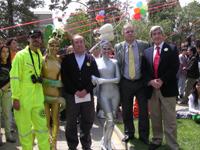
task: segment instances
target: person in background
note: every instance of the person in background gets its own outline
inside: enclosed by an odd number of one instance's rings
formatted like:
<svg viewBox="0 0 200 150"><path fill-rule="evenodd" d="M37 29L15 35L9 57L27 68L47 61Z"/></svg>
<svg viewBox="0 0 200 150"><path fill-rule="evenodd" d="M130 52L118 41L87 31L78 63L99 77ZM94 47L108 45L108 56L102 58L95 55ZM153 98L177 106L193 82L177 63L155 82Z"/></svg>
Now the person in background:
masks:
<svg viewBox="0 0 200 150"><path fill-rule="evenodd" d="M183 99L182 100L179 104L188 104L188 97L191 92L193 86L195 82L199 77L198 60L198 56L196 52L197 51L195 47L188 47L188 52L187 50L188 56L188 60L187 65L185 69L187 73L186 74L185 90Z"/></svg>
<svg viewBox="0 0 200 150"><path fill-rule="evenodd" d="M122 140L123 142L127 142L130 140L135 138L135 128L133 122L133 101L135 95L138 100L139 108L139 140L141 140L144 144L148 144L149 142L149 124L148 105L148 101L145 92L145 86L146 86L144 81L146 74L143 73L144 70L143 65L143 53L144 49L148 48L149 44L143 41L135 39L135 35L136 29L131 23L128 23L123 26L123 30L122 30L125 41L119 43L115 45L115 57L117 60L119 65L121 78L119 85L120 87L120 97L122 108L122 112L124 127L124 131L125 135L123 139Z"/></svg>
<svg viewBox="0 0 200 150"><path fill-rule="evenodd" d="M10 120L11 120L10 116L12 107L12 103L10 87L10 81L9 74L11 67L11 61L9 48L6 46L2 46L0 49L0 145L2 145L1 125L1 119L3 116L5 125L5 131L6 141L9 142L13 143L16 141L11 132L11 125Z"/></svg>
<svg viewBox="0 0 200 150"><path fill-rule="evenodd" d="M77 120L79 117L80 125L80 139L82 146L82 150L91 150L91 146L92 142L90 133L94 120L95 111L94 110L94 105L93 92L94 86L91 80L92 75L99 77L99 73L95 59L91 55L87 53L85 46L85 42L83 36L77 34L73 36L72 41L74 49L74 53L69 54L64 56L61 66L61 76L62 82L64 86L64 91L66 94L66 128L65 133L69 150L75 150L79 143L77 129Z"/></svg>
<svg viewBox="0 0 200 150"><path fill-rule="evenodd" d="M6 43L6 44L9 48L11 52L11 60L13 60L15 56L18 51L18 44L15 38L13 38L9 39Z"/></svg>
<svg viewBox="0 0 200 150"><path fill-rule="evenodd" d="M187 71L186 72L187 60L188 60L187 55L187 47L183 47L182 46L181 51L179 55L179 60L180 64L178 74L177 73L178 79L178 83L179 95L179 99L182 99L184 95L185 84Z"/></svg>
<svg viewBox="0 0 200 150"><path fill-rule="evenodd" d="M73 45L69 45L66 50L66 54L70 54L74 52L74 50Z"/></svg>
<svg viewBox="0 0 200 150"><path fill-rule="evenodd" d="M42 34L40 30L32 30L28 36L29 45L24 49L18 52L15 57L12 63L12 67L10 73L10 78L11 88L13 103L14 115L19 135L19 139L23 150L33 150L33 142L34 138L33 134L37 138L39 150L50 150L49 135L47 125L47 120L44 107L44 95L43 91L41 74L42 68L42 55L40 49L42 42Z"/></svg>
<svg viewBox="0 0 200 150"><path fill-rule="evenodd" d="M153 42L152 46L144 51L145 65L145 73L146 83L148 86L146 90L146 95L148 96L149 100L150 120L151 118L153 136L152 141L149 146L149 150L155 150L161 146L163 139L163 130L165 135L166 143L171 150L178 150L179 146L177 142L177 136L176 113L176 98L178 95L177 73L179 68L179 62L178 51L176 47L165 42L164 29L160 26L153 26L150 30L150 35Z"/></svg>
<svg viewBox="0 0 200 150"><path fill-rule="evenodd" d="M195 46L196 46L198 57L198 64L199 74L200 72L200 39L197 39L196 42Z"/></svg>
<svg viewBox="0 0 200 150"><path fill-rule="evenodd" d="M114 59L109 58L110 52L112 52L113 48L111 43L107 41L106 41L101 44L101 51L102 57L96 60L100 74L100 78L93 76L93 83L99 85L99 97L98 101L100 105L103 110L106 117L106 119L103 130L103 135L101 143L101 148L104 150L112 150L111 141L112 134L114 129L114 119L116 118L116 114L120 99L119 89L118 84L120 80L120 73L118 65L116 60Z"/></svg>

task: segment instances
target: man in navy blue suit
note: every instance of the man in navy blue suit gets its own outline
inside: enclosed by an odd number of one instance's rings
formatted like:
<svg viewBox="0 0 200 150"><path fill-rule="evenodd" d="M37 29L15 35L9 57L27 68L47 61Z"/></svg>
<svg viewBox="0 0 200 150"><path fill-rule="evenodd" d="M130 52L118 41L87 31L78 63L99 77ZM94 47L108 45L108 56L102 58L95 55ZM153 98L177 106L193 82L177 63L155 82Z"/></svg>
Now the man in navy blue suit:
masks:
<svg viewBox="0 0 200 150"><path fill-rule="evenodd" d="M79 142L77 132L77 119L79 116L80 124L80 139L82 146L82 150L91 150L91 140L90 131L92 127L94 120L94 116L95 112L94 109L93 90L94 86L91 81L91 76L93 75L99 77L99 73L96 62L92 56L86 53L85 42L83 37L79 35L74 35L72 39L73 47L75 52L65 56L61 65L61 76L65 91L67 96L66 97L67 101L66 106L66 129L65 133L69 149L70 150L75 150Z"/></svg>
<svg viewBox="0 0 200 150"><path fill-rule="evenodd" d="M176 113L175 109L176 105L176 97L178 94L177 80L176 76L179 66L179 61L177 48L175 46L167 44L164 40L164 32L161 26L153 26L150 31L150 34L153 42L153 46L149 48L144 51L144 56L146 64L146 82L148 85L146 93L149 99L150 116L151 118L153 135L152 142L149 147L149 150L154 150L161 146L163 138L163 129L165 135L166 141L171 150L178 150L179 146L177 142L177 134L176 117Z"/></svg>

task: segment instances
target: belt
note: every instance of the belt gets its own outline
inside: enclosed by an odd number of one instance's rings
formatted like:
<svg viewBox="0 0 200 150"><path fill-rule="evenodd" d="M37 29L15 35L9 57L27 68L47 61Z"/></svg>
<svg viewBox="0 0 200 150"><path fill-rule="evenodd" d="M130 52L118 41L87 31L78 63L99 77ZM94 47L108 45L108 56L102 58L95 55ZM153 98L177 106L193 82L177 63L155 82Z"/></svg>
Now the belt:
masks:
<svg viewBox="0 0 200 150"><path fill-rule="evenodd" d="M136 82L142 80L140 79L133 79L133 80L125 78L126 77L122 77L122 79L130 82Z"/></svg>

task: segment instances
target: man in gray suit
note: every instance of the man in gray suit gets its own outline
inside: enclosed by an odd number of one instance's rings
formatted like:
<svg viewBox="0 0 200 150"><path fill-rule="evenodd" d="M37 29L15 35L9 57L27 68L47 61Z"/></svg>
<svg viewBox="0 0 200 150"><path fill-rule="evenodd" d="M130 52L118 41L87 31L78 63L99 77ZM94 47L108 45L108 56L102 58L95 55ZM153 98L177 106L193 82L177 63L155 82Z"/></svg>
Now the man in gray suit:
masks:
<svg viewBox="0 0 200 150"><path fill-rule="evenodd" d="M134 139L135 129L133 122L133 100L135 95L137 99L139 106L139 140L140 140L146 144L150 143L149 142L149 126L148 107L148 103L147 99L145 95L145 89L143 69L143 50L149 47L149 44L143 41L135 39L135 28L132 24L128 23L123 26L123 30L122 30L125 41L122 42L115 45L115 56L118 61L121 74L120 88L120 92L122 108L122 112L124 127L124 131L125 135L122 141L127 143L130 139Z"/></svg>

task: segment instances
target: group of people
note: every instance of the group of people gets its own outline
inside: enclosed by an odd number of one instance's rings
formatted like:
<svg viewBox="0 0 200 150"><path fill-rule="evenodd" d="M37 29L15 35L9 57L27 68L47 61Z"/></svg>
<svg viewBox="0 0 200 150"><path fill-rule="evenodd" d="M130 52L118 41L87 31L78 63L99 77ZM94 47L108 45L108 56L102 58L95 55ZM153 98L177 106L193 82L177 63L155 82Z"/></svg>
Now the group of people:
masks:
<svg viewBox="0 0 200 150"><path fill-rule="evenodd" d="M177 73L178 81L179 94L178 99L178 104L184 105L188 105L189 109L189 111L181 111L177 112L178 118L195 118L194 120L199 123L200 121L199 115L200 109L199 104L200 106L200 102L198 100L198 92L199 88L198 88L200 68L200 40L198 39L194 41L187 40L181 44L181 47L179 57L180 64L178 74Z"/></svg>
<svg viewBox="0 0 200 150"><path fill-rule="evenodd" d="M59 121L59 113L63 106L66 106L66 123L65 134L69 150L76 150L79 141L78 137L77 120L79 120L80 128L80 140L83 150L91 150L91 146L92 142L90 133L94 120L95 115L94 102L94 95L93 91L95 87L98 89L98 101L105 115L106 119L103 130L103 136L101 142L101 150L112 150L111 138L113 131L115 122L116 114L120 103L122 107L122 114L124 126L124 135L123 142L127 142L135 138L135 127L133 121L133 101L135 96L138 101L139 109L139 122L138 129L140 141L149 146L149 150L154 150L161 146L165 134L166 142L170 149L174 150L178 150L179 146L177 142L176 108L176 98L179 94L178 87L177 73L179 69L179 59L177 47L166 42L162 26L153 26L150 31L150 36L153 44L151 45L144 41L136 39L135 34L137 29L130 23L126 23L121 30L125 41L116 44L113 49L112 44L108 41L103 41L100 46L101 52L101 58L95 59L86 49L85 42L83 36L77 34L72 36L73 53L67 54L61 58L57 56L60 45L59 40L53 37L48 41L46 54L43 58L40 49L42 42L42 34L39 30L34 30L29 33L28 39L29 45L15 55L10 72L10 85L12 94L14 114L20 141L23 150L28 150L33 149L33 140L37 138L39 149L43 150L56 149L56 142L58 133ZM149 121L149 116L152 124L153 137L151 143L149 140L149 132L150 128ZM192 100L198 102L198 90ZM114 51L114 58L110 58L110 54ZM61 88L63 89L65 99L62 97ZM5 92L2 88L0 92Z"/></svg>
<svg viewBox="0 0 200 150"><path fill-rule="evenodd" d="M13 122L12 109L12 103L10 85L10 81L9 74L11 67L11 62L14 56L17 51L17 43L15 39L10 39L4 44L2 40L0 40L0 129L1 129L1 120L4 120L5 133L6 137L6 141L9 142L14 143L16 140L13 135L12 132L13 128L12 124ZM3 143L2 142L2 135L1 130L0 131L0 147Z"/></svg>

